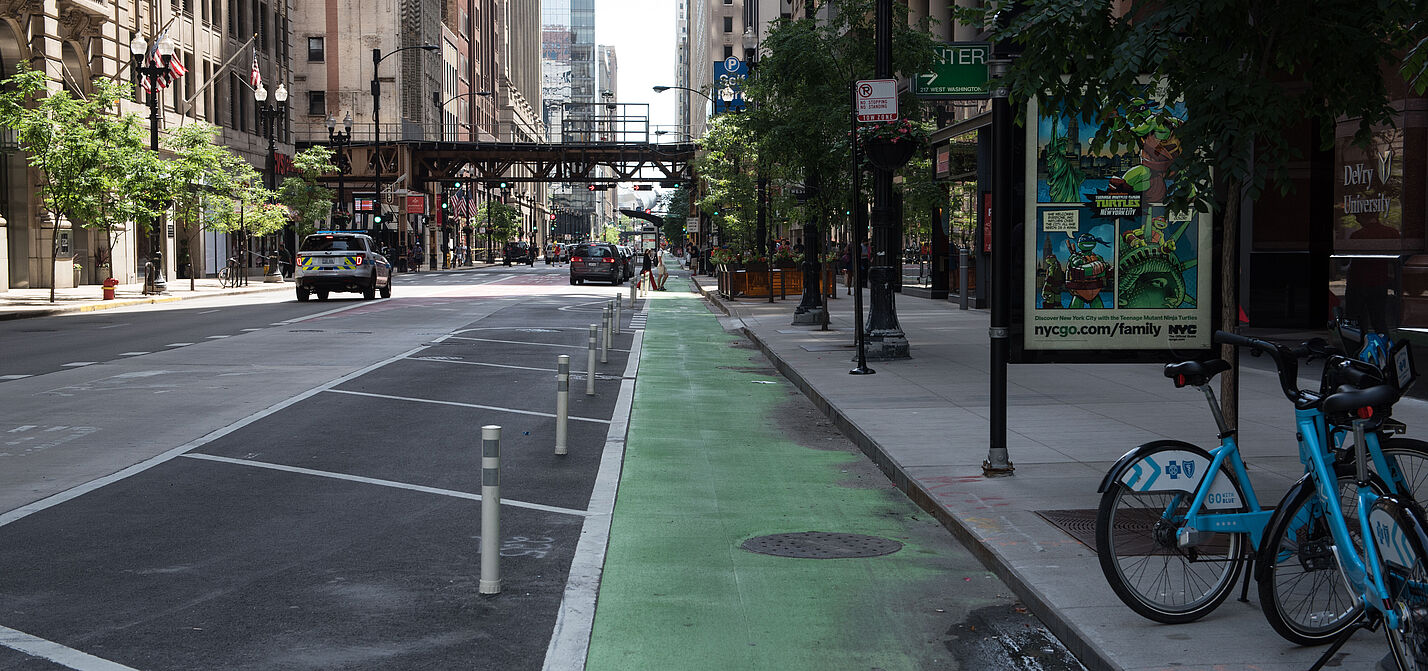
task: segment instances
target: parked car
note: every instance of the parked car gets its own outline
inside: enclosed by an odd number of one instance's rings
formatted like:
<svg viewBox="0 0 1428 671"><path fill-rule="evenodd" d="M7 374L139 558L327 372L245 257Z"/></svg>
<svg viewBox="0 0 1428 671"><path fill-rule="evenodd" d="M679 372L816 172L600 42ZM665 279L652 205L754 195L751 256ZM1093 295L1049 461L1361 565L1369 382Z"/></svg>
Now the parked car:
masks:
<svg viewBox="0 0 1428 671"><path fill-rule="evenodd" d="M306 302L314 292L320 300L326 300L331 292L355 292L363 294L364 299L374 299L379 291L382 298L390 298L392 288L392 264L378 251L372 238L363 234L340 232L328 232L305 236L297 253L294 277L297 300Z"/></svg>
<svg viewBox="0 0 1428 671"><path fill-rule="evenodd" d="M608 282L613 285L619 285L625 278L622 267L623 260L615 244L593 242L576 244L570 251L570 285L583 284L585 280L596 280Z"/></svg>

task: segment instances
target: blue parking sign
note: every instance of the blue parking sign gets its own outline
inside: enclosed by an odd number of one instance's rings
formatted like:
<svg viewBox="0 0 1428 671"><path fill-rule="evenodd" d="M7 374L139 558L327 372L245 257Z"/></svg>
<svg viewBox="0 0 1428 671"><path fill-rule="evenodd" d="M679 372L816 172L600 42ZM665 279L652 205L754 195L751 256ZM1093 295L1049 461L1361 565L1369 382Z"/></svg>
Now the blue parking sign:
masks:
<svg viewBox="0 0 1428 671"><path fill-rule="evenodd" d="M744 93L742 87L748 72L747 64L736 57L731 56L720 61L714 62L713 71L713 89L710 96L714 101L714 115L726 112L738 112L745 109ZM721 97L721 93L727 87L735 93L732 102L726 103Z"/></svg>

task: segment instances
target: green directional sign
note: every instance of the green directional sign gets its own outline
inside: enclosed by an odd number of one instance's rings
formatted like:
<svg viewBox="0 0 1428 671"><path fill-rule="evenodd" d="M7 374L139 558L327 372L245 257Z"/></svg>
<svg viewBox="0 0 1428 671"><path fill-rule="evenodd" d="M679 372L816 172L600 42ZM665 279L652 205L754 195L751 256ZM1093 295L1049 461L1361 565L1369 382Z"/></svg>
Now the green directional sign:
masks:
<svg viewBox="0 0 1428 671"><path fill-rule="evenodd" d="M934 59L930 70L912 77L912 93L920 97L935 98L986 98L989 94L989 72L988 63L990 59L991 45L984 42L957 42L934 46Z"/></svg>

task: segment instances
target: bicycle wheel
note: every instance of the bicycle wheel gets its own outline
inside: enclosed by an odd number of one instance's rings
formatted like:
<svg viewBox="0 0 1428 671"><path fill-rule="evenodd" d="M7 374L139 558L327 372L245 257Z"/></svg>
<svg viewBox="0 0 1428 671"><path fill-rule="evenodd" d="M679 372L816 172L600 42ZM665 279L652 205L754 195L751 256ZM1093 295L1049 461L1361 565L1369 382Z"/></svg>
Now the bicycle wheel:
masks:
<svg viewBox="0 0 1428 671"><path fill-rule="evenodd" d="M1351 594L1340 575L1323 509L1313 488L1303 488L1293 501L1282 501L1279 505L1293 512L1279 517L1264 537L1265 549L1261 554L1258 590L1261 606L1267 620L1280 636L1298 645L1316 645L1328 643L1357 620L1362 611L1362 605L1356 595ZM1381 449L1397 468L1408 488L1407 494L1416 499L1428 495L1428 442L1396 438L1383 440ZM1351 464L1340 464L1338 476L1340 504L1357 550L1362 552L1357 515L1356 494Z"/></svg>
<svg viewBox="0 0 1428 671"><path fill-rule="evenodd" d="M1194 544L1181 548L1177 538L1193 495L1183 492L1137 492L1115 482L1102 495L1096 523L1096 542L1100 564L1109 584L1120 599L1135 612L1154 621L1173 624L1193 621L1214 610L1229 594L1242 568L1244 534L1201 532ZM1222 467L1217 477L1224 478L1234 487L1238 501L1244 501L1243 491L1227 469ZM1222 512L1243 512L1243 504L1239 508Z"/></svg>
<svg viewBox="0 0 1428 671"><path fill-rule="evenodd" d="M1393 526L1390 535L1415 534L1420 542L1414 542L1402 537L1392 540L1392 557L1386 556L1383 541L1379 543L1382 575L1389 592L1389 602L1399 621L1397 627L1384 627L1392 654L1401 671L1428 671L1428 556L1423 556L1421 514L1411 515L1397 504L1380 499L1370 514L1375 529ZM1410 517L1418 519L1418 524L1407 524Z"/></svg>
<svg viewBox="0 0 1428 671"><path fill-rule="evenodd" d="M219 269L218 278L221 288L227 288L231 286L232 276L230 268L226 267Z"/></svg>

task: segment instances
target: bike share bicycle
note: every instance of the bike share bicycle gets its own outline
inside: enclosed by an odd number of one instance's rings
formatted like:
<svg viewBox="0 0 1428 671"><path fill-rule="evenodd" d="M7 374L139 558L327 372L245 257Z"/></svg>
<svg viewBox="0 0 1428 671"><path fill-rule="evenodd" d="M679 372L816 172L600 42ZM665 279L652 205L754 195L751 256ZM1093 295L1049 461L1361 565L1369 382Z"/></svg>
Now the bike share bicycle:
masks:
<svg viewBox="0 0 1428 671"><path fill-rule="evenodd" d="M1261 601L1267 618L1282 636L1301 645L1336 641L1335 649L1360 626L1374 627L1386 619L1399 658L1416 658L1425 647L1414 608L1424 585L1406 580L1407 570L1378 562L1379 551L1359 541L1370 519L1378 531L1396 540L1388 546L1404 565L1420 572L1422 567L1409 559L1422 552L1421 511L1411 499L1428 478L1428 443L1382 436L1402 429L1387 413L1414 376L1406 344L1392 352L1400 365L1388 386L1381 368L1340 356L1331 356L1319 394L1297 389L1298 358L1326 354L1309 343L1296 349L1218 331L1215 341L1249 347L1274 358L1284 394L1295 404L1300 454L1307 473L1272 513L1260 506L1239 454L1234 428L1226 426L1208 382L1230 366L1222 360L1186 362L1165 367L1178 386L1195 386L1205 394L1220 431L1220 445L1210 452L1177 440L1155 441L1132 450L1115 465L1100 485L1103 496L1097 520L1097 548L1104 574L1120 599L1144 617L1171 624L1200 618L1223 602L1246 564L1255 563ZM1378 411L1355 425L1343 414L1361 407ZM1390 596L1401 606L1396 611L1381 607ZM1361 619L1367 601L1371 617Z"/></svg>

